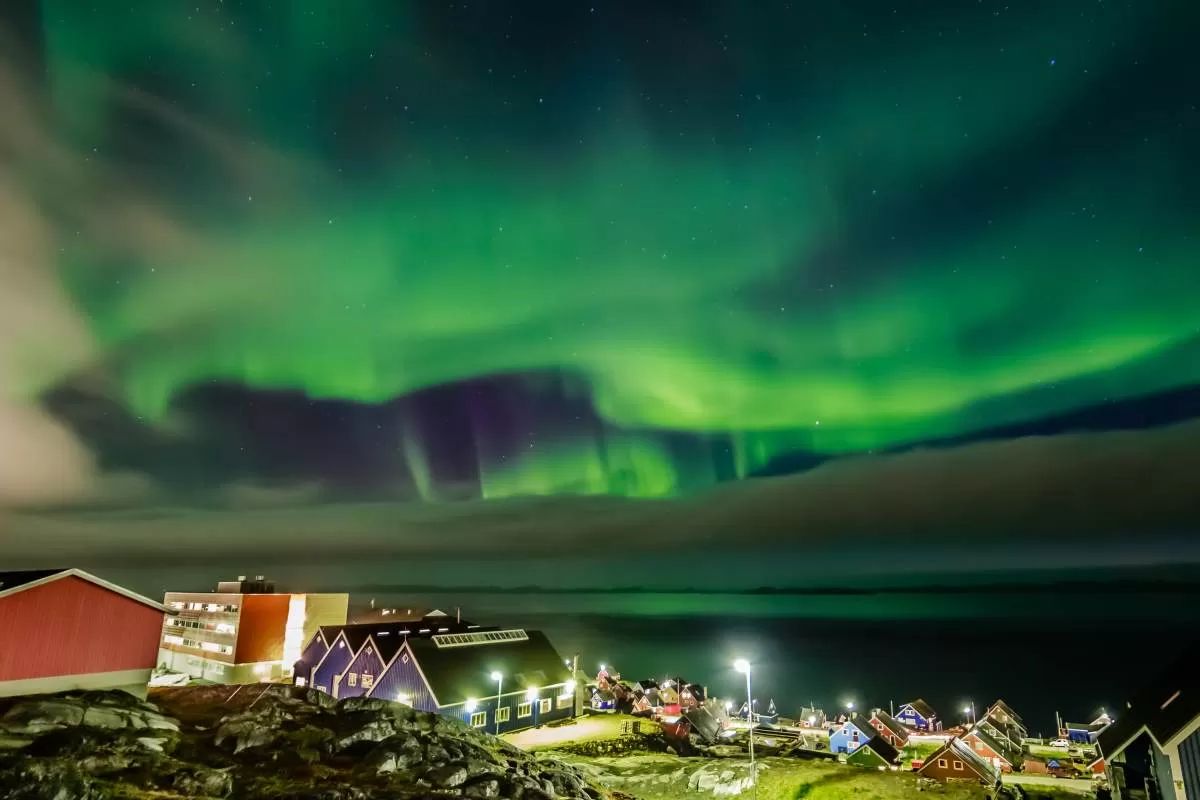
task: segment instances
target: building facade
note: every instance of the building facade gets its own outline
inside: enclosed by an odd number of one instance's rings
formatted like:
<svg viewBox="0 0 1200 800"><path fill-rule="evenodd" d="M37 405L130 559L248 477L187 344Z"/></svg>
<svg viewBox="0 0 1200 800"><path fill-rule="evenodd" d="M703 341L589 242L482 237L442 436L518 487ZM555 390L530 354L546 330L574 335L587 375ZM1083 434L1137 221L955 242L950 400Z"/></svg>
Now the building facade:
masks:
<svg viewBox="0 0 1200 800"><path fill-rule="evenodd" d="M569 667L542 633L536 631L481 629L458 633L404 634L387 626L346 626L335 633L322 631L321 642L310 642L310 659L323 650L320 659L297 664L296 683L325 691L340 699L358 696L375 697L403 703L417 709L450 716L491 733L504 733L575 717L578 686Z"/></svg>
<svg viewBox="0 0 1200 800"><path fill-rule="evenodd" d="M908 742L909 734L906 728L887 712L881 709L874 709L869 721L872 726L889 744L898 749L905 747Z"/></svg>
<svg viewBox="0 0 1200 800"><path fill-rule="evenodd" d="M847 755L846 763L855 766L878 769L889 769L896 765L899 759L899 754L896 748L894 747L880 735L877 735Z"/></svg>
<svg viewBox="0 0 1200 800"><path fill-rule="evenodd" d="M965 780L976 781L989 788L997 785L1000 780L1000 770L990 763L977 756L960 740L952 738L925 760L918 772L922 777L940 780Z"/></svg>
<svg viewBox="0 0 1200 800"><path fill-rule="evenodd" d="M942 724L937 715L930 705L920 698L902 706L895 715L897 720L908 727L921 732L932 732L941 730Z"/></svg>
<svg viewBox="0 0 1200 800"><path fill-rule="evenodd" d="M347 594L300 594L276 592L274 585L260 578L250 582L243 577L233 582L220 582L215 592L199 593L168 592L163 600L169 615L162 627L159 651L159 665L203 680L231 684L278 680L288 677L304 646L321 626L346 623L349 599Z"/></svg>
<svg viewBox="0 0 1200 800"><path fill-rule="evenodd" d="M1148 797L1166 800L1200 800L1200 643L1195 643L1165 671L1127 702L1125 710L1098 734L1097 745L1114 800Z"/></svg>
<svg viewBox="0 0 1200 800"><path fill-rule="evenodd" d="M77 569L0 573L0 696L46 693L78 689L99 690L120 689L140 697L145 697L163 624L164 610L161 604Z"/></svg>
<svg viewBox="0 0 1200 800"><path fill-rule="evenodd" d="M852 753L876 735L876 730L867 719L859 715L855 715L830 732L829 741L829 748L831 753Z"/></svg>

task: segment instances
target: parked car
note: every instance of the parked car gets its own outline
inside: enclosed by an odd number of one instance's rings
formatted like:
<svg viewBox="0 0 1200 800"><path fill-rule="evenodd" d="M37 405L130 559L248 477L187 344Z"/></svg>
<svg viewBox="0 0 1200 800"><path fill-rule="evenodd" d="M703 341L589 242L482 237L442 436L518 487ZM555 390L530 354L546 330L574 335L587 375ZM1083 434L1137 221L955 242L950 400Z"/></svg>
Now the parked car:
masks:
<svg viewBox="0 0 1200 800"><path fill-rule="evenodd" d="M1078 778L1083 776L1083 771L1065 761L1057 761L1053 760L1047 763L1047 773L1054 778Z"/></svg>
<svg viewBox="0 0 1200 800"><path fill-rule="evenodd" d="M1059 749L1068 749L1071 745L1069 741L1065 739L1057 739L1049 742L1049 747Z"/></svg>

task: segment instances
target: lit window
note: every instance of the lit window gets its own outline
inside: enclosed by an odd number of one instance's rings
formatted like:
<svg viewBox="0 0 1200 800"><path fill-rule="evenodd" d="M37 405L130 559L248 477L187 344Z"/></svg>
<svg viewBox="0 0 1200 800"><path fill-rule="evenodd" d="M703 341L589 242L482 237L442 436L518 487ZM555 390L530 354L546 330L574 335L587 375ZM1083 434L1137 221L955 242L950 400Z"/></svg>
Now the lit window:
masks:
<svg viewBox="0 0 1200 800"><path fill-rule="evenodd" d="M347 674L347 685L350 687L356 687L358 675L352 672Z"/></svg>
<svg viewBox="0 0 1200 800"><path fill-rule="evenodd" d="M509 722L511 709L506 706L497 709L495 717L497 723Z"/></svg>
<svg viewBox="0 0 1200 800"><path fill-rule="evenodd" d="M472 727L477 728L485 727L487 723L487 716L486 712L476 712L471 715L470 723Z"/></svg>
<svg viewBox="0 0 1200 800"><path fill-rule="evenodd" d="M539 702L539 713L544 714L550 712L552 707L552 700L549 698L542 698Z"/></svg>
<svg viewBox="0 0 1200 800"><path fill-rule="evenodd" d="M518 718L524 718L532 716L532 703L526 702L518 705L517 710L517 714Z"/></svg>
<svg viewBox="0 0 1200 800"><path fill-rule="evenodd" d="M963 768L963 764L961 761L955 760L953 764L953 769L960 772Z"/></svg>
<svg viewBox="0 0 1200 800"><path fill-rule="evenodd" d="M201 645L201 649L211 652L220 652L220 647L217 643L207 642L202 642Z"/></svg>
<svg viewBox="0 0 1200 800"><path fill-rule="evenodd" d="M296 687L302 688L306 686L306 679L302 677L298 677L295 681Z"/></svg>
<svg viewBox="0 0 1200 800"><path fill-rule="evenodd" d="M362 688L369 689L373 687L373 675L368 673L363 673L361 683Z"/></svg>
<svg viewBox="0 0 1200 800"><path fill-rule="evenodd" d="M569 707L573 704L574 698L572 695L562 695L557 698L557 708L561 709Z"/></svg>

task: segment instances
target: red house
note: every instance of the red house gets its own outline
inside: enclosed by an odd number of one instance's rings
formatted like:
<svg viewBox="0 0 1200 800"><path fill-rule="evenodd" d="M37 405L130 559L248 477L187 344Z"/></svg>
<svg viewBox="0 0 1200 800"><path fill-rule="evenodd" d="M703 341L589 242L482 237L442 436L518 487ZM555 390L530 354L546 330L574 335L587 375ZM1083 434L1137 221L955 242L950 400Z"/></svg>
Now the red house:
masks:
<svg viewBox="0 0 1200 800"><path fill-rule="evenodd" d="M0 572L0 696L47 693L76 689L121 689L144 698L152 669L155 665L165 612L163 605L77 569L9 572Z"/></svg>

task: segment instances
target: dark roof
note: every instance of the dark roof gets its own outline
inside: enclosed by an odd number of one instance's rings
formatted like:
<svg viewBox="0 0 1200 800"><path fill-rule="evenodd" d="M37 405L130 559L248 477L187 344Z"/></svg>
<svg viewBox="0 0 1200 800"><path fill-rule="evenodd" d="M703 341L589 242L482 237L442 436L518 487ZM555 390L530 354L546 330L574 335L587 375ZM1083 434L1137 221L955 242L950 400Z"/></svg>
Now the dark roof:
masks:
<svg viewBox="0 0 1200 800"><path fill-rule="evenodd" d="M993 710L998 710L1018 724L1024 726L1022 718L1002 699L998 699L988 710L989 716Z"/></svg>
<svg viewBox="0 0 1200 800"><path fill-rule="evenodd" d="M1161 674L1130 700L1127 708L1115 721L1100 732L1098 742L1100 751L1109 758L1114 757L1143 726L1161 747L1200 715L1200 641L1196 641Z"/></svg>
<svg viewBox="0 0 1200 800"><path fill-rule="evenodd" d="M897 736L907 739L909 734L905 727L894 718L887 712L881 709L876 709L873 713L873 718L879 720L885 727L888 731Z"/></svg>
<svg viewBox="0 0 1200 800"><path fill-rule="evenodd" d="M856 713L849 718L848 722L852 724L862 732L867 733L874 732L875 729L867 718L860 714Z"/></svg>
<svg viewBox="0 0 1200 800"><path fill-rule="evenodd" d="M998 770L989 762L977 755L959 739L951 738L942 747L926 758L923 767L935 763L938 758L943 757L957 758L963 762L982 778L994 781L998 776Z"/></svg>
<svg viewBox="0 0 1200 800"><path fill-rule="evenodd" d="M889 764L894 763L899 759L899 753L896 748L889 743L881 735L876 735L859 748L868 747L880 756L886 760Z"/></svg>
<svg viewBox="0 0 1200 800"><path fill-rule="evenodd" d="M1107 727L1109 723L1094 722L1086 723L1080 723L1064 722L1063 727L1069 730L1078 730L1092 732L1097 732L1102 730Z"/></svg>
<svg viewBox="0 0 1200 800"><path fill-rule="evenodd" d="M47 570L5 571L0 571L0 592L16 588L67 571L66 569L52 569Z"/></svg>
<svg viewBox="0 0 1200 800"><path fill-rule="evenodd" d="M919 698L906 704L910 706L921 716L927 720L935 719L937 714L929 704Z"/></svg>
<svg viewBox="0 0 1200 800"><path fill-rule="evenodd" d="M369 636L375 635L381 641L385 638L392 637L402 639L406 637L415 638L425 638L437 635L438 627L449 627L448 633L485 632L498 630L493 627L467 627L468 623L464 622L460 625L437 618L431 620L427 618L417 621L392 619L377 621L324 626L318 630L330 646L340 633L344 632L352 649L357 651ZM428 633L420 633L423 628Z"/></svg>
<svg viewBox="0 0 1200 800"><path fill-rule="evenodd" d="M496 693L497 687L489 675L495 670L503 675L503 693L568 682L571 676L561 657L542 632L526 631L528 639L496 642L468 646L439 648L433 640L422 638L409 638L409 645L440 706L454 705L470 698L484 698Z"/></svg>
<svg viewBox="0 0 1200 800"><path fill-rule="evenodd" d="M978 725L967 734L976 736L988 747L1014 765L1020 761L1020 752L1012 743L994 736L984 726Z"/></svg>
<svg viewBox="0 0 1200 800"><path fill-rule="evenodd" d="M1024 737L1021 732L1013 725L1004 723L992 717L985 717L976 723L976 728L982 728L993 738L1000 742L1010 749L1018 748L1022 742Z"/></svg>

